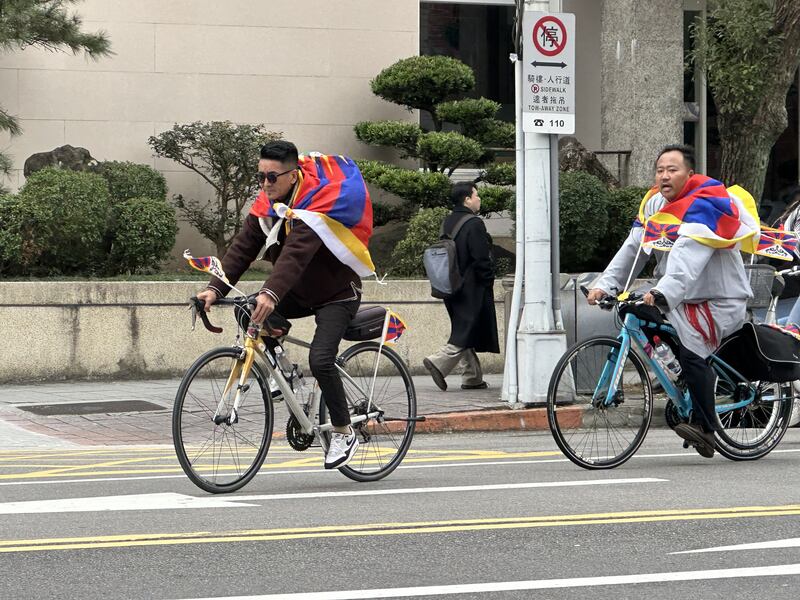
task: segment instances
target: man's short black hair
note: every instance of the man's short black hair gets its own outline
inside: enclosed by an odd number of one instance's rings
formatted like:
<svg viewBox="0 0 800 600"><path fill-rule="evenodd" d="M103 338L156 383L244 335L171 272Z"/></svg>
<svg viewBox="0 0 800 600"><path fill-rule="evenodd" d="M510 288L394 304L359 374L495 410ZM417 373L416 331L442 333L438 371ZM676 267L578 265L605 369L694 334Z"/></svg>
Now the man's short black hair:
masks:
<svg viewBox="0 0 800 600"><path fill-rule="evenodd" d="M657 165L658 160L664 153L675 151L679 152L683 155L685 163L689 166L690 170L695 171L695 159L694 148L690 146L681 144L675 144L673 145L668 145L662 148L657 157L654 166Z"/></svg>
<svg viewBox="0 0 800 600"><path fill-rule="evenodd" d="M285 164L297 165L298 161L298 151L295 145L288 141L280 140L271 141L262 146L260 152L260 159L275 160Z"/></svg>
<svg viewBox="0 0 800 600"><path fill-rule="evenodd" d="M471 196L476 185L472 182L459 182L452 186L450 199L454 207L463 206L465 199Z"/></svg>

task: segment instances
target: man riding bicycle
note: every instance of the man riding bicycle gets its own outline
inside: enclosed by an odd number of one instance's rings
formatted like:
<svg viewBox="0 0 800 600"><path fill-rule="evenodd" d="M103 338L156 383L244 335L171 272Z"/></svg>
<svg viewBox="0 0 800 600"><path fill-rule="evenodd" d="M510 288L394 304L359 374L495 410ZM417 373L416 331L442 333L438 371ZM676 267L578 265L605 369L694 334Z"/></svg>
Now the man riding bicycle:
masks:
<svg viewBox="0 0 800 600"><path fill-rule="evenodd" d="M715 411L716 376L706 360L717 348L721 340L741 328L746 316L746 302L752 295L739 249L739 242L758 233L758 223L735 196L728 193L720 182L694 172L694 151L688 146L672 145L661 150L656 160L655 186L642 202L639 215L625 242L589 293L587 299L590 304L595 304L613 290L620 291L641 272L649 257L642 250L644 237L663 236L670 251L656 253L657 265L655 271L658 282L644 297L644 304L660 308L677 332L679 340L678 359L692 400L693 412L692 422L677 424L675 432L695 447L700 455L709 458L714 456L714 432L719 426Z"/></svg>
<svg viewBox="0 0 800 600"><path fill-rule="evenodd" d="M360 174L352 161L343 157L299 157L296 145L286 141L272 141L261 147L257 176L262 191L222 259L223 269L233 286L267 245L265 257L275 266L257 296L251 320L260 324L274 311L289 319L314 315L317 326L309 354L309 364L330 414L333 431L324 464L327 469L343 467L352 459L359 444L352 427L343 385L335 365L339 346L348 325L357 312L361 299L361 280L357 270L367 274L372 266L366 246L372 229L372 212L370 198ZM205 302L206 311L231 288L215 277L197 297ZM336 235L345 236L348 249L361 244L361 257L368 268L360 269L358 261L337 246Z"/></svg>

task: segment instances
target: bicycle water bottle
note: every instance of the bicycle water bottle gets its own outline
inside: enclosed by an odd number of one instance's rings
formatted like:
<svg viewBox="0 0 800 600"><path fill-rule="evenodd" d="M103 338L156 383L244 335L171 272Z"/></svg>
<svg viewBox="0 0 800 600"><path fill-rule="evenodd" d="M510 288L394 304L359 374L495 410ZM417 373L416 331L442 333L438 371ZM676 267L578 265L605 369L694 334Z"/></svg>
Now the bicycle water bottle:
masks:
<svg viewBox="0 0 800 600"><path fill-rule="evenodd" d="M281 345L277 345L274 350L277 364L284 376L289 381L291 381L293 373L293 365Z"/></svg>
<svg viewBox="0 0 800 600"><path fill-rule="evenodd" d="M654 345L652 347L653 356L664 368L668 375L675 381L682 374L682 367L674 355L670 347L657 336L653 336Z"/></svg>

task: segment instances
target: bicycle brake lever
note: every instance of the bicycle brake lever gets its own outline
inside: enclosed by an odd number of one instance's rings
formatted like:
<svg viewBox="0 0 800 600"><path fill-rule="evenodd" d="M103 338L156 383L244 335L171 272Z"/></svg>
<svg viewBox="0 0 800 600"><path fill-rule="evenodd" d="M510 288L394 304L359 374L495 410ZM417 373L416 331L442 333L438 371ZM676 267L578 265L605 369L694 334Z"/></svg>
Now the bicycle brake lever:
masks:
<svg viewBox="0 0 800 600"><path fill-rule="evenodd" d="M194 315L199 314L205 328L212 333L223 333L223 328L212 325L205 311L204 303L196 297L192 297L190 300Z"/></svg>
<svg viewBox="0 0 800 600"><path fill-rule="evenodd" d="M195 331L197 315L197 309L194 303L192 303L190 307L191 313L191 332Z"/></svg>

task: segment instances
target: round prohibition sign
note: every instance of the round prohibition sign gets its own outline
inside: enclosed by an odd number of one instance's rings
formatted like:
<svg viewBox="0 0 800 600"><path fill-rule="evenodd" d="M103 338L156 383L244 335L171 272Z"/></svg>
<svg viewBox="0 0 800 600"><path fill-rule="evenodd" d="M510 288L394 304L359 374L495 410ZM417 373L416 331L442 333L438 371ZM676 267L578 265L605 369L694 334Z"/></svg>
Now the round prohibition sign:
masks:
<svg viewBox="0 0 800 600"><path fill-rule="evenodd" d="M562 21L554 16L551 15L542 17L538 20L533 28L533 42L537 50L542 54L549 57L555 56L562 52L566 45L567 39L567 31ZM550 45L549 49L544 46Z"/></svg>

